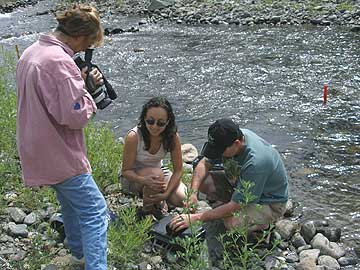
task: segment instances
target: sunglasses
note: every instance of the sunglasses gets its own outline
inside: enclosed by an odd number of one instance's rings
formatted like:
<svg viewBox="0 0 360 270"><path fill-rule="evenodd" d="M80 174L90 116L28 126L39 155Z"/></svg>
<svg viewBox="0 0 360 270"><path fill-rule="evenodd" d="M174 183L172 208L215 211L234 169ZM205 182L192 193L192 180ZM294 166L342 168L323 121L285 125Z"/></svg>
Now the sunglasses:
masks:
<svg viewBox="0 0 360 270"><path fill-rule="evenodd" d="M155 122L157 126L160 127L165 127L168 123L169 122L164 122L157 120L159 121L155 121L154 119L149 119L145 120L146 123L151 126L155 124Z"/></svg>

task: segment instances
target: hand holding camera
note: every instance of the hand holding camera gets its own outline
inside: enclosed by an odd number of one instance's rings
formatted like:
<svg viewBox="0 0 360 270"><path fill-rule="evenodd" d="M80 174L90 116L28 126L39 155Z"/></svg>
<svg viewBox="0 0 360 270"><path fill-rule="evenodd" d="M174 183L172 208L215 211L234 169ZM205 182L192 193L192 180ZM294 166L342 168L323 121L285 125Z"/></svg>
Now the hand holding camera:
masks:
<svg viewBox="0 0 360 270"><path fill-rule="evenodd" d="M99 67L91 63L93 49L87 49L85 52L85 61L79 56L74 59L75 62L80 69L81 70L85 69L85 84L88 91L93 98L98 108L102 110L108 106L113 100L117 98L117 94L113 89L110 83L108 82L99 68ZM83 68L87 67L87 69Z"/></svg>

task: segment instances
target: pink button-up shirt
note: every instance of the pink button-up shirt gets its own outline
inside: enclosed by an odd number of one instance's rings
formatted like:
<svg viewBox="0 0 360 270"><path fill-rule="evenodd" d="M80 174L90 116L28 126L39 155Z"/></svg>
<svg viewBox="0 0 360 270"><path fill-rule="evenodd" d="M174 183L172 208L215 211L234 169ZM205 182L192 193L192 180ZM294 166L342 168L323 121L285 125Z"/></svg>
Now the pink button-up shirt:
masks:
<svg viewBox="0 0 360 270"><path fill-rule="evenodd" d="M86 90L80 71L72 59L74 52L68 46L57 39L52 35L41 35L39 40L25 50L18 63L16 72L18 105L17 109L17 142L24 180L26 186L52 185L63 181L79 174L91 172L91 168L86 155L86 148L83 130L90 118L96 110L96 106L92 98Z"/></svg>

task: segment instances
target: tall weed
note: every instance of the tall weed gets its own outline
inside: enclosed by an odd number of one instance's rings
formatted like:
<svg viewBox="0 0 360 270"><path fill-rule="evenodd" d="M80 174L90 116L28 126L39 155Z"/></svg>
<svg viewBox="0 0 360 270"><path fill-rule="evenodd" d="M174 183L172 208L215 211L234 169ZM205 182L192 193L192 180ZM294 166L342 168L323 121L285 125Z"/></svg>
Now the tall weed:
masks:
<svg viewBox="0 0 360 270"><path fill-rule="evenodd" d="M85 132L88 153L87 153L92 169L92 173L95 180L101 190L103 190L107 185L112 184L118 183L118 174L122 159L122 153L123 147L120 143L116 141L115 135L108 125L90 122L88 126L86 127Z"/></svg>
<svg viewBox="0 0 360 270"><path fill-rule="evenodd" d="M109 252L108 254L109 264L119 267L124 270L128 263L139 263L140 259L139 254L143 249L145 242L150 239L149 231L152 225L152 221L149 217L139 221L136 215L136 209L133 207L129 208L123 208L118 211L118 217L114 222L110 224L108 231L108 242Z"/></svg>

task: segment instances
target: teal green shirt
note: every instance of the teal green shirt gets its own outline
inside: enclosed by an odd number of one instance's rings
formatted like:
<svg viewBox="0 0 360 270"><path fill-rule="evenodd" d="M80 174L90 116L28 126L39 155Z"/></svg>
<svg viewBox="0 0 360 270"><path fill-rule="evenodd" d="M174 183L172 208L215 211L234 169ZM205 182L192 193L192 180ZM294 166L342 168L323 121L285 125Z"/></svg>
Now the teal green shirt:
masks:
<svg viewBox="0 0 360 270"><path fill-rule="evenodd" d="M251 190L251 193L256 196L256 199L250 203L267 204L285 202L288 200L288 177L281 157L277 150L270 145L270 144L253 132L247 129L241 129L245 137L245 146L243 152L239 155L232 158L237 161L240 166L240 180L251 181L254 185ZM243 198L241 181L237 181L237 187L241 192L235 191L232 196L232 201L239 203L243 202Z"/></svg>

